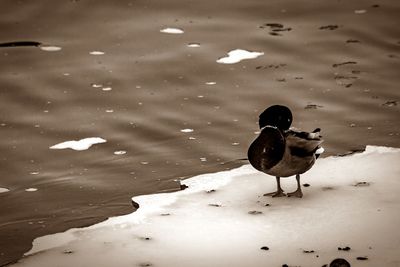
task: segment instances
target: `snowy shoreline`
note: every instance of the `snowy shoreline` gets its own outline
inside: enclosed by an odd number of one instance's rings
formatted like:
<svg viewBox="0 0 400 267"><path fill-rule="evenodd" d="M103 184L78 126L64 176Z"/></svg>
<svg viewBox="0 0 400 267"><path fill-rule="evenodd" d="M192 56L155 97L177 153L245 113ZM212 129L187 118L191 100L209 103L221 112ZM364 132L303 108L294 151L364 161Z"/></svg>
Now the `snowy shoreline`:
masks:
<svg viewBox="0 0 400 267"><path fill-rule="evenodd" d="M66 232L42 237L35 240L31 251L27 252L25 257L13 266L200 266L294 266L322 266L337 258L345 258L354 266L400 266L400 234L396 228L400 223L399 167L400 149L383 147L367 146L365 152L343 157L330 157L319 159L313 168L302 176L302 184L306 184L303 198L273 198L262 196L275 188L274 178L258 172L248 165L233 170L196 176L182 181L189 188L178 192L139 196L131 199L141 206L135 213L111 218L101 223L83 229L71 229ZM295 186L294 178L283 179L283 187L290 192Z"/></svg>

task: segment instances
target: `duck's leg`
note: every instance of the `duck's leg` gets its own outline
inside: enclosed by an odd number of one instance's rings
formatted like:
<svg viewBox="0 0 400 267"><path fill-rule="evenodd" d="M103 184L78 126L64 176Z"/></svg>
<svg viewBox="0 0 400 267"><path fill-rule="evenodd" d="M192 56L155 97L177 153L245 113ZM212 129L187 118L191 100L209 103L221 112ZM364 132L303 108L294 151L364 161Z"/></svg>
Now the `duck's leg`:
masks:
<svg viewBox="0 0 400 267"><path fill-rule="evenodd" d="M292 192L287 194L288 197L295 196L295 197L302 198L303 194L301 189L300 180L300 176L298 173L296 176L297 186L297 187L296 191Z"/></svg>
<svg viewBox="0 0 400 267"><path fill-rule="evenodd" d="M280 177L276 177L277 187L277 191L275 192L268 193L264 194L264 196L281 197L286 196L286 195L282 189L280 185Z"/></svg>

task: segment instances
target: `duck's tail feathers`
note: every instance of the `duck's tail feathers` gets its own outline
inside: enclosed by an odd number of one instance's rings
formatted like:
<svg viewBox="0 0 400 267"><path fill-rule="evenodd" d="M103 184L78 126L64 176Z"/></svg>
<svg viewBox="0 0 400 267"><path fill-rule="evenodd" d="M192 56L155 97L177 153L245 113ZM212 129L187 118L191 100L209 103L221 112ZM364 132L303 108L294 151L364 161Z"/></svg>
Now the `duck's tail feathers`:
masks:
<svg viewBox="0 0 400 267"><path fill-rule="evenodd" d="M320 146L319 145L315 151L315 155L317 159L324 151L324 148Z"/></svg>

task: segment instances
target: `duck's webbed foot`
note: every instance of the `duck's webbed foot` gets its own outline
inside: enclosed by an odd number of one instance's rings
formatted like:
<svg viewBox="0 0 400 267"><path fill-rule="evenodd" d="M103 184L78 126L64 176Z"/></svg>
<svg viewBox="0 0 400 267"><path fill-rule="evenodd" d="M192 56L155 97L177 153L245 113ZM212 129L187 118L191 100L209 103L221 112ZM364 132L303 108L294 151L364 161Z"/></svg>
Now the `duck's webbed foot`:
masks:
<svg viewBox="0 0 400 267"><path fill-rule="evenodd" d="M282 189L280 185L280 177L276 177L277 187L277 191L269 193L264 194L264 196L281 197L286 196L286 195Z"/></svg>
<svg viewBox="0 0 400 267"><path fill-rule="evenodd" d="M292 196L300 198L304 197L303 196L303 194L301 189L300 180L300 175L298 174L296 175L297 187L296 191L292 192L287 194L288 197L292 197Z"/></svg>
<svg viewBox="0 0 400 267"><path fill-rule="evenodd" d="M277 190L279 191L264 194L264 196L280 197L286 196L286 195L283 190Z"/></svg>
<svg viewBox="0 0 400 267"><path fill-rule="evenodd" d="M292 197L292 196L296 197L301 198L303 197L303 193L302 193L301 189L298 189L295 191L287 194L288 197Z"/></svg>

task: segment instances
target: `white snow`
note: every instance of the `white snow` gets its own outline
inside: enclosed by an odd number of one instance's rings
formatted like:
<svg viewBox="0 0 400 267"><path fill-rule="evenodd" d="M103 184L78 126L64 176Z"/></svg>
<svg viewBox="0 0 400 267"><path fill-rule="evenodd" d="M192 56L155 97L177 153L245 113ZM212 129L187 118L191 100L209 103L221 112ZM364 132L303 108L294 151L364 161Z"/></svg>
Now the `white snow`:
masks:
<svg viewBox="0 0 400 267"><path fill-rule="evenodd" d="M90 138L85 138L78 141L73 140L64 142L51 146L50 149L66 149L68 148L79 151L86 150L92 146L92 145L101 143L105 143L106 141L105 139L98 137L88 137Z"/></svg>
<svg viewBox="0 0 400 267"><path fill-rule="evenodd" d="M345 258L355 267L390 266L400 266L400 193L400 149L368 146L364 153L343 157L319 158L313 168L301 176L303 182L311 185L303 188L304 198L278 198L264 197L264 193L273 191L276 185L274 177L258 172L248 165L229 171L201 175L181 181L190 187L182 191L133 197L133 201L139 203L140 208L132 214L111 218L104 222L83 229L71 229L65 232L35 239L32 250L15 266L43 267L50 266L97 266L159 266L168 267L177 266L196 267L205 266L226 267L290 266L321 266L329 263L336 258ZM282 179L284 189L289 192L295 189L295 178ZM351 251L339 251L338 247L350 247ZM356 260L360 256L369 258L364 261ZM304 254L304 250L316 252ZM270 250L261 250L266 245ZM356 186L359 182L364 186Z"/></svg>
<svg viewBox="0 0 400 267"><path fill-rule="evenodd" d="M162 29L159 31L163 33L176 34L182 34L185 32L181 29L177 28L168 28L170 27Z"/></svg>
<svg viewBox="0 0 400 267"><path fill-rule="evenodd" d="M228 56L220 58L217 61L217 63L228 64L232 64L237 63L243 60L248 59L253 59L263 55L265 54L262 52L252 52L245 50L241 49L237 49L229 52L228 51Z"/></svg>

